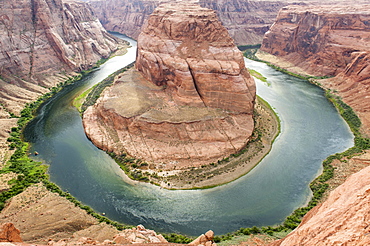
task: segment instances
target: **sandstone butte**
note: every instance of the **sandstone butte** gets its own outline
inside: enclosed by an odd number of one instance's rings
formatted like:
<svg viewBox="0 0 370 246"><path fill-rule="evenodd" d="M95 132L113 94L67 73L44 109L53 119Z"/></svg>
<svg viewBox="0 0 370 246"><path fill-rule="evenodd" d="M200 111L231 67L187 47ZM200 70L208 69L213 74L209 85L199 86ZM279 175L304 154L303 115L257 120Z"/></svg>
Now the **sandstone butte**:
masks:
<svg viewBox="0 0 370 246"><path fill-rule="evenodd" d="M106 90L96 104L85 111L83 121L87 136L101 149L119 154L125 153L149 163L149 168L169 170L193 167L211 163L226 157L244 147L252 133L254 124L252 117L256 91L254 81L245 67L243 57L226 30L219 21L214 11L195 4L182 2L173 4L169 3L159 6L150 17L138 39L136 69L119 76L114 85Z"/></svg>

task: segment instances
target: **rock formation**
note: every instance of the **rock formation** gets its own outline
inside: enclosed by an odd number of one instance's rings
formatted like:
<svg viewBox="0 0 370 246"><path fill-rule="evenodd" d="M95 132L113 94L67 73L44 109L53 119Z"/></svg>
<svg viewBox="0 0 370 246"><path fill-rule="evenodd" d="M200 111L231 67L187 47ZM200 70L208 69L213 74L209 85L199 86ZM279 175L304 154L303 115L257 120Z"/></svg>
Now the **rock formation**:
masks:
<svg viewBox="0 0 370 246"><path fill-rule="evenodd" d="M349 104L359 115L363 124L363 131L369 135L369 106L368 91L370 79L369 60L370 44L369 46L370 16L369 5L323 6L302 7L292 6L285 7L280 11L276 22L266 34L261 49L275 56L269 61L290 70L318 76L336 76L329 79L318 81L323 87L331 89L333 93L339 94L345 102ZM368 177L370 168L366 168L351 176L340 186L330 193L326 201L312 209L303 219L299 227L285 238L274 243L271 245L368 245L370 241L369 232L369 193L370 185ZM357 159L365 165L369 164L369 154L350 159L347 169L353 169L353 162Z"/></svg>
<svg viewBox="0 0 370 246"><path fill-rule="evenodd" d="M369 177L370 173L370 166L351 176L340 186L331 193L326 201L322 204L317 206L305 215L299 227L296 229L285 238L272 244L273 245L324 245L355 245L357 246L370 244L370 229L369 225L370 207L370 181Z"/></svg>
<svg viewBox="0 0 370 246"><path fill-rule="evenodd" d="M309 74L320 76L337 76L326 81L319 81L326 87L338 91L339 95L360 115L364 125L363 130L370 135L370 120L369 109L370 101L367 96L370 81L369 76L369 67L368 62L370 51L370 13L369 9L370 5L340 5L333 7L324 6L317 6L301 7L293 6L285 7L281 10L275 23L265 36L261 49L282 59L290 62L292 66L296 66L302 69Z"/></svg>
<svg viewBox="0 0 370 246"><path fill-rule="evenodd" d="M157 235L156 231L145 229L145 227L139 224L136 228L123 230L113 238L113 243L116 244L132 244L157 243L168 243L168 242L161 234Z"/></svg>
<svg viewBox="0 0 370 246"><path fill-rule="evenodd" d="M204 234L201 235L190 243L189 244L189 245L196 246L200 245L209 246L216 246L216 245L213 240L214 236L214 233L211 229Z"/></svg>
<svg viewBox="0 0 370 246"><path fill-rule="evenodd" d="M249 44L256 44L261 43L264 34L273 22L280 8L286 5L286 1L280 1L276 0L268 1L260 1L256 0L252 1L228 0L218 1L220 0L200 0L199 4L203 7L215 10L224 26L228 29L229 33L238 45ZM105 28L108 30L120 32L136 39L144 22L159 4L161 0L137 0L133 1L125 0L92 0L91 4Z"/></svg>
<svg viewBox="0 0 370 246"><path fill-rule="evenodd" d="M23 242L20 235L20 231L16 228L15 228L14 224L10 223L5 223L1 225L0 226L0 242Z"/></svg>
<svg viewBox="0 0 370 246"><path fill-rule="evenodd" d="M6 140L9 136L7 131L16 124L17 119L10 118L10 114L19 115L25 104L34 100L43 94L49 92L48 88L52 87L76 74L73 72L91 68L99 59L108 57L110 53L118 47L118 41L104 30L99 21L90 8L86 3L67 0L63 2L59 0L20 0L16 2L9 0L0 1L0 128L0 160L3 161L7 157L3 149L8 147Z"/></svg>
<svg viewBox="0 0 370 246"><path fill-rule="evenodd" d="M353 55L360 51L369 50L369 46L368 41L370 37L369 31L370 11L367 10L370 5L354 5L350 7L342 5L334 6L314 6L300 7L294 6L285 7L280 11L276 21L269 31L265 35L261 49L269 53L286 59L310 73L318 76L329 75L336 75L343 70L353 59Z"/></svg>
<svg viewBox="0 0 370 246"><path fill-rule="evenodd" d="M290 4L305 5L309 3L316 4L326 4L331 5L339 3L349 4L347 0L331 0L327 1L307 0L250 0L246 1L236 0L199 0L199 4L203 7L215 10L220 20L227 29L237 45L241 45L260 44L265 33L274 22L278 12L281 8ZM136 0L132 1L126 0L90 0L91 5L98 16L104 27L108 30L123 33L137 40L141 28L145 21L162 0ZM361 2L366 3L366 0L351 0L353 4Z"/></svg>
<svg viewBox="0 0 370 246"><path fill-rule="evenodd" d="M16 5L13 1L5 0L0 2L0 40L1 44L0 57L0 102L2 106L1 111L7 111L17 114L26 102L33 100L46 91L45 87L51 87L67 78L72 72L90 68L101 58L107 58L113 50L117 49L117 40L107 33L102 27L99 21L87 4L82 2L54 0L19 0Z"/></svg>
<svg viewBox="0 0 370 246"><path fill-rule="evenodd" d="M149 162L151 167L167 170L198 166L215 162L241 149L248 141L253 129L253 121L252 117L255 97L255 84L245 67L243 58L225 29L218 20L214 11L193 4L165 4L157 8L150 18L138 40L138 52L136 64L137 71L130 71L120 76L112 87L107 89L95 105L86 110L83 121L88 137L100 148L120 154L124 153Z"/></svg>

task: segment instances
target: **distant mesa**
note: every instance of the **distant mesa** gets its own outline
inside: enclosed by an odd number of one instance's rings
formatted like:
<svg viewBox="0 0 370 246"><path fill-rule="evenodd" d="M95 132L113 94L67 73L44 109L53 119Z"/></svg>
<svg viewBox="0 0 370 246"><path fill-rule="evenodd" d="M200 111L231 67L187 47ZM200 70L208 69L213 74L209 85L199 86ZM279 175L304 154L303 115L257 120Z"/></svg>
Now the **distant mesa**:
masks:
<svg viewBox="0 0 370 246"><path fill-rule="evenodd" d="M99 148L120 155L124 153L137 159L144 160L150 169L170 170L194 167L215 162L237 152L246 145L254 129L253 112L256 94L254 81L245 67L243 57L226 30L221 24L213 10L203 8L193 3L178 2L161 4L149 18L138 38L138 48L135 68L118 76L113 86L105 90L97 103L86 110L83 118L86 134Z"/></svg>

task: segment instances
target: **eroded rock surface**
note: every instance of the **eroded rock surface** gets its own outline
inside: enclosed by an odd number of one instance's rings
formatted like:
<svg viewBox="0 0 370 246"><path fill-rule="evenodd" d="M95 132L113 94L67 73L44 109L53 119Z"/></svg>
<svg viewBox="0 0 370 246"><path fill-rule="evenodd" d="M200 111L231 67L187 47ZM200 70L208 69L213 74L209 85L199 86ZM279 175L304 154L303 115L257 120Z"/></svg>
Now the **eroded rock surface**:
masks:
<svg viewBox="0 0 370 246"><path fill-rule="evenodd" d="M108 57L113 50L117 49L117 40L111 36L105 31L97 18L86 3L68 0L63 1L59 0L21 0L15 1L6 0L0 2L0 39L1 43L0 58L0 102L6 111L17 114L26 102L33 100L43 93L47 92L47 87L51 87L64 80L74 71L91 68L99 59Z"/></svg>
<svg viewBox="0 0 370 246"><path fill-rule="evenodd" d="M334 78L319 82L324 86L337 92L343 99L348 104L359 114L363 123L363 129L366 134L370 134L370 118L369 109L370 101L368 97L369 86L370 80L369 76L370 34L370 16L369 5L354 4L350 6L346 5L330 6L314 6L302 7L292 6L286 7L281 10L275 23L266 35L261 49L282 59L289 62L292 66L296 66L300 68L305 72L312 75L321 76L335 76Z"/></svg>
<svg viewBox="0 0 370 246"><path fill-rule="evenodd" d="M285 238L272 244L273 245L335 245L355 245L357 246L370 244L370 229L369 225L370 219L370 179L368 178L370 174L370 166L351 176L340 186L331 193L326 201L322 204L317 206L305 215L300 226Z"/></svg>
<svg viewBox="0 0 370 246"><path fill-rule="evenodd" d="M20 231L16 228L15 228L14 224L10 223L5 223L0 226L0 242L23 242L21 237L20 235Z"/></svg>
<svg viewBox="0 0 370 246"><path fill-rule="evenodd" d="M334 6L320 5L310 6L291 6L285 7L280 11L276 21L269 31L265 35L261 49L269 53L286 59L310 73L319 76L324 76L336 75L344 70L347 65L351 63L353 59L353 55L360 51L369 50L370 31L370 16L369 5L340 5Z"/></svg>
<svg viewBox="0 0 370 246"><path fill-rule="evenodd" d="M137 71L132 70L120 76L112 87L107 89L95 105L86 110L83 121L87 135L100 148L120 154L125 153L149 162L152 168L159 168L167 170L193 167L214 162L240 150L248 141L254 126L252 117L255 97L255 84L245 67L243 58L225 29L218 20L214 11L192 4L177 4L164 4L153 13L138 40L138 52L136 64Z"/></svg>
<svg viewBox="0 0 370 246"><path fill-rule="evenodd" d="M214 11L191 4L184 5L180 11L176 5L165 4L157 8L155 12L151 15L138 38L138 51L136 63L136 68L150 81L159 86L166 86L166 90L172 95L174 101L180 105L203 106L214 108L218 108L240 113L252 114L255 96L255 88L254 81L245 68L243 57L228 34L226 30L218 20Z"/></svg>
<svg viewBox="0 0 370 246"><path fill-rule="evenodd" d="M202 0L198 3L203 7L209 8L215 10L224 26L228 29L229 33L238 45L247 44L256 44L261 43L264 34L275 19L277 13L281 7L285 6L287 1L251 1L229 0L218 1L216 0ZM105 28L108 30L124 33L136 39L140 35L140 30L145 21L154 10L160 3L160 0L137 0L133 1L123 0L92 0L91 4Z"/></svg>
<svg viewBox="0 0 370 246"><path fill-rule="evenodd" d="M28 187L24 192L12 198L6 203L5 207L0 214L0 223L12 223L15 227L21 231L21 237L24 242L31 243L46 244L50 241L57 241L61 240L73 242L78 240L83 236L97 241L112 240L114 235L118 234L118 229L104 223L99 223L99 221L91 216L85 211L76 206L71 202L55 193L50 192L40 184Z"/></svg>
<svg viewBox="0 0 370 246"><path fill-rule="evenodd" d="M43 94L49 92L49 88L54 86L77 74L74 72L90 68L101 58L107 58L111 52L118 48L118 40L108 34L92 11L88 4L79 1L63 0L5 0L0 2L0 126L0 161L2 162L8 159L10 154L6 151L8 144L6 140L9 136L10 128L16 125L17 118L10 118L11 114L19 115L25 104L34 100Z"/></svg>

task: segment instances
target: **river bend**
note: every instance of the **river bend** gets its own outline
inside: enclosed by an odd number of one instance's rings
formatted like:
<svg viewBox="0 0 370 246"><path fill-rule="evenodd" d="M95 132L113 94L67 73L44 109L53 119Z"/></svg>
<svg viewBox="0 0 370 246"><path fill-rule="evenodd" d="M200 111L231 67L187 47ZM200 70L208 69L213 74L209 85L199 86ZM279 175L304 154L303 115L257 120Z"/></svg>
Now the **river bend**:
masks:
<svg viewBox="0 0 370 246"><path fill-rule="evenodd" d="M212 229L217 235L231 232L243 227L274 225L281 222L296 208L306 204L311 194L308 184L321 172L321 163L328 156L353 146L353 136L348 127L328 100L321 89L302 80L280 73L262 63L246 60L246 66L259 72L268 79L270 85L257 80L257 94L270 103L281 119L281 133L274 143L271 151L256 168L241 178L229 184L206 190L166 190L149 184L132 182L128 180L115 162L105 153L94 146L85 136L80 115L72 105L73 99L81 92L102 80L110 74L135 60L136 45L135 41L120 36L131 42L132 46L126 55L112 58L98 69L80 81L64 89L40 108L37 116L28 126L25 131L25 137L32 145L32 151L40 152L37 159L50 165L49 172L52 181L84 203L101 213L105 213L109 218L124 223L135 225L142 224L147 227L162 232L173 232L191 235L198 235Z"/></svg>

